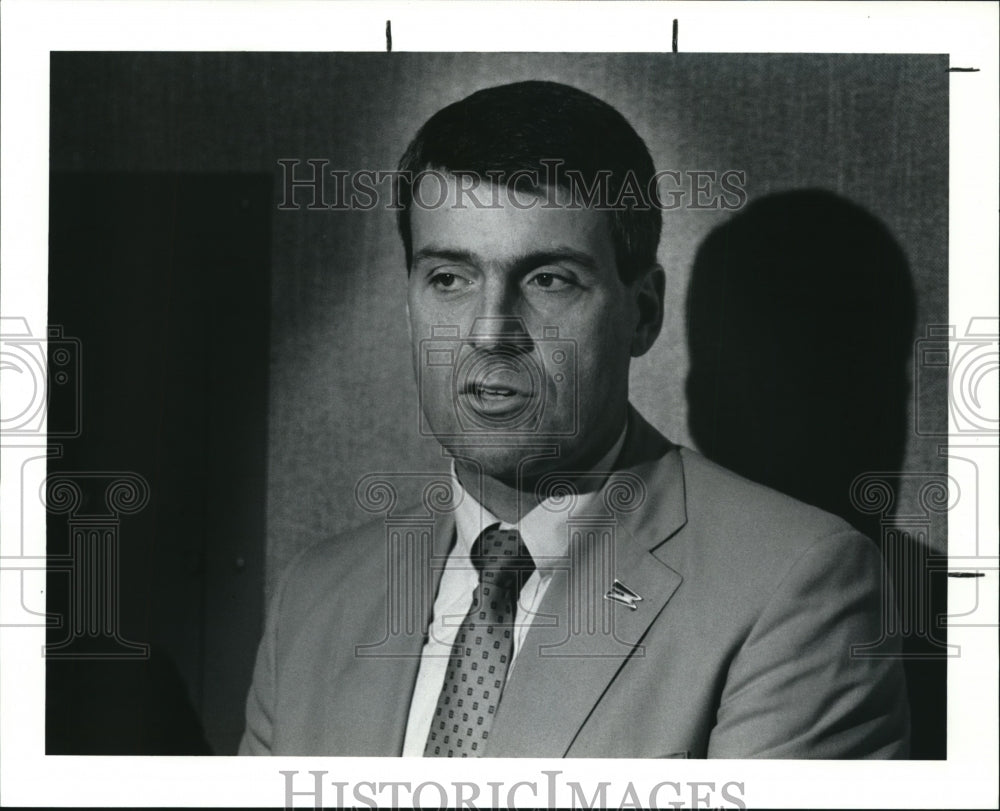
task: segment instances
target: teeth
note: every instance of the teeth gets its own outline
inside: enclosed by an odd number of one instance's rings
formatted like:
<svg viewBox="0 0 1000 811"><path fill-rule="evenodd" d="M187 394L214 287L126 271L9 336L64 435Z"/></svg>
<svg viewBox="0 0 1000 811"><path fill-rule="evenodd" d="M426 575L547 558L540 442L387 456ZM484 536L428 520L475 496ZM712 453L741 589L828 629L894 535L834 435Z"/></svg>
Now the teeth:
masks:
<svg viewBox="0 0 1000 811"><path fill-rule="evenodd" d="M509 396L514 393L512 389L495 387L480 386L479 390L481 394L496 396Z"/></svg>

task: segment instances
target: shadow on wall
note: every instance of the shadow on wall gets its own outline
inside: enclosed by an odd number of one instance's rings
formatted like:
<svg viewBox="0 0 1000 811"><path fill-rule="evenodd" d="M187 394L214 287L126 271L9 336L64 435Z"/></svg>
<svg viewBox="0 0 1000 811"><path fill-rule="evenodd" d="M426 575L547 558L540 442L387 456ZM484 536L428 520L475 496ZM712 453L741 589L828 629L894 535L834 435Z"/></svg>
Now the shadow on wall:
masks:
<svg viewBox="0 0 1000 811"><path fill-rule="evenodd" d="M881 544L880 517L860 512L851 501L851 484L858 475L873 471L901 471L908 434L909 366L915 326L915 296L906 256L890 232L878 219L854 203L824 190L799 190L761 198L709 234L697 252L687 299L687 325L691 364L687 385L691 435L703 454L729 469L842 517ZM913 722L912 758L945 758L945 664L938 642L910 633L903 640ZM917 583L934 617L945 610L944 579L925 572L927 553L912 536L906 536L908 566L916 571L903 572L886 560L898 583ZM885 547L884 555L899 556ZM932 584L939 593L926 593Z"/></svg>

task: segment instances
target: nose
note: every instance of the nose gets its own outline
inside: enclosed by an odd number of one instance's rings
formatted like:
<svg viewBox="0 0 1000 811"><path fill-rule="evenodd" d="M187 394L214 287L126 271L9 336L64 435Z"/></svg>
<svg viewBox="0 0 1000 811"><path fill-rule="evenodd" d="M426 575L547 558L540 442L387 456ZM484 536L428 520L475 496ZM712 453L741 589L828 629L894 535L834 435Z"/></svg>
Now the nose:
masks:
<svg viewBox="0 0 1000 811"><path fill-rule="evenodd" d="M505 348L523 352L531 351L532 342L526 323L519 311L516 291L509 290L505 286L488 284L481 297L477 311L469 332L468 341L474 348L483 349Z"/></svg>
<svg viewBox="0 0 1000 811"><path fill-rule="evenodd" d="M517 342L527 342L530 338L523 318L516 316L479 316L474 321L470 330L469 338L470 342L478 346L485 346L496 343Z"/></svg>
<svg viewBox="0 0 1000 811"><path fill-rule="evenodd" d="M474 350L507 354L529 354L533 348L533 342L528 332L523 318L516 316L479 316L473 322L467 342Z"/></svg>

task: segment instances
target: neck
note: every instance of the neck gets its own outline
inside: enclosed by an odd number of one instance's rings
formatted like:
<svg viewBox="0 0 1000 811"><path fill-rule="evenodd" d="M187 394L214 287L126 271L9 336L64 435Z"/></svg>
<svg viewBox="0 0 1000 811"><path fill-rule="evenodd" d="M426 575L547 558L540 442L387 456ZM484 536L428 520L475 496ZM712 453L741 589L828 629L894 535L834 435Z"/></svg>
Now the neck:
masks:
<svg viewBox="0 0 1000 811"><path fill-rule="evenodd" d="M465 462L456 460L455 467L457 477L462 487L477 501L503 522L510 524L515 524L539 503L533 487L527 486L518 487L483 473Z"/></svg>
<svg viewBox="0 0 1000 811"><path fill-rule="evenodd" d="M542 501L537 494L536 486L542 475L558 470L562 471L557 461L541 469L525 464L518 472L513 481L492 476L482 471L479 466L466 460L456 457L455 462L456 475L462 487L480 504L505 523L516 524ZM582 477L578 475L590 471L611 449L620 436L624 422L613 433L592 450L579 458L568 461L565 477L560 476L560 482L570 485L575 493L581 494L598 486L593 477Z"/></svg>

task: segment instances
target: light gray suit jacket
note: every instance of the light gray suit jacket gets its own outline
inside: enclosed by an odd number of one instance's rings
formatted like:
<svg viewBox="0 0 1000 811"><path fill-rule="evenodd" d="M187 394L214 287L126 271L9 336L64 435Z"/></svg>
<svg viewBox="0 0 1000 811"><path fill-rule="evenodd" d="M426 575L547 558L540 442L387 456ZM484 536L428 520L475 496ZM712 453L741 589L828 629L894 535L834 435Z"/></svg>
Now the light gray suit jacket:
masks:
<svg viewBox="0 0 1000 811"><path fill-rule="evenodd" d="M672 445L632 410L625 446L602 496L606 515L580 517L573 558L557 569L511 671L484 755L497 757L890 758L907 756L909 720L903 671L899 659L854 657L851 646L879 641L891 600L876 547L843 521L720 468L694 452ZM247 724L240 754L400 756L411 698L438 579L454 537L454 518L427 505L410 520L384 520L305 550L287 569L271 606L247 704ZM642 597L635 608L603 598L616 578Z"/></svg>

